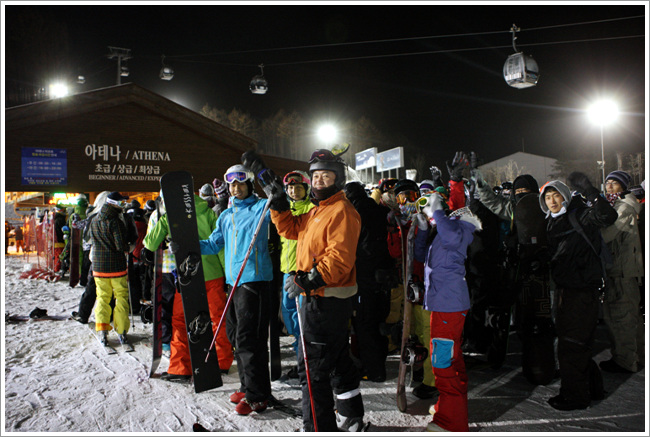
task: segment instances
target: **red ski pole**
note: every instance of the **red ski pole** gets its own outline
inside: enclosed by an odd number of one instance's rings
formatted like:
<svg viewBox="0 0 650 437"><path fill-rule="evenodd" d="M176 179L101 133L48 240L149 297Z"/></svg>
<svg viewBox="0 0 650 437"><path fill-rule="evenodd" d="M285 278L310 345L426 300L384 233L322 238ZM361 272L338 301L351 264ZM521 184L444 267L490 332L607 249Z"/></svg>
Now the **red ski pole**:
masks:
<svg viewBox="0 0 650 437"><path fill-rule="evenodd" d="M310 405L312 414L312 419L314 427L315 432L318 432L317 419L315 411L314 400L313 398L311 380L307 352L306 352L303 328L302 319L300 312L300 307L299 296L296 296L295 300L297 309L298 321L299 323L300 337L303 354L307 382L310 401Z"/></svg>
<svg viewBox="0 0 650 437"><path fill-rule="evenodd" d="M268 198L260 218L258 222L250 244L246 253L240 269L228 298L223 312L209 348L205 361L207 364L209 357L209 353L215 345L218 333L226 317L227 311L230 305L231 301L250 255L252 251L266 214L270 208L271 198Z"/></svg>

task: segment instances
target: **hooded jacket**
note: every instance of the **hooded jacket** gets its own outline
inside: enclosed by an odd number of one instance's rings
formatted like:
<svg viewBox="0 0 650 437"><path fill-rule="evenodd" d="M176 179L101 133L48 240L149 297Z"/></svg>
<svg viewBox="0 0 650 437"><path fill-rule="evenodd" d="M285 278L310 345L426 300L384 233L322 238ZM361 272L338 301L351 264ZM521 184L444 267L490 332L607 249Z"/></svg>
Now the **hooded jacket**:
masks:
<svg viewBox="0 0 650 437"><path fill-rule="evenodd" d="M570 189L563 182L555 180L543 185L540 197L540 207L547 215L547 235L551 257L551 271L552 277L557 286L564 288L573 288L602 287L603 272L600 259L580 234L576 232L569 220L567 214L574 214L594 247L598 250L601 246L601 240L600 229L616 222L617 213L606 200L597 192L588 194L587 198L593 206L589 208L580 196L571 197ZM545 194L549 187L555 188L564 198L564 209L556 214L551 214L545 202Z"/></svg>
<svg viewBox="0 0 650 437"><path fill-rule="evenodd" d="M315 262L318 271L327 285L315 291L318 296L345 298L352 296L357 292L355 259L361 226L360 216L346 197L344 192L340 190L328 198L320 201L318 205L305 214L296 217L289 211L278 212L271 210L271 217L280 235L298 241L296 264L297 270L304 271L311 271Z"/></svg>
<svg viewBox="0 0 650 437"><path fill-rule="evenodd" d="M92 247L90 253L90 258L92 263L93 275L96 277L118 277L127 275L127 266L126 253L129 249L127 238L127 230L125 225L119 216L122 212L120 208L108 204L104 204L99 213L90 223L90 236L92 243Z"/></svg>
<svg viewBox="0 0 650 437"><path fill-rule="evenodd" d="M631 193L627 193L616 200L614 204L614 209L618 212L618 217L615 223L607 227L602 230L602 235L609 248L614 260L614 264L612 268L608 270L608 276L613 277L639 278L644 276L644 269L640 235L639 236L638 216L642 206Z"/></svg>
<svg viewBox="0 0 650 437"><path fill-rule="evenodd" d="M200 241L202 255L218 254L224 248L224 262L226 281L231 287L235 282L266 203L266 199L261 199L254 193L244 199L232 198L232 206L222 212L216 222L216 226L208 238ZM273 268L268 249L268 233L270 217L268 211L264 217L263 222L251 253L238 284L240 286L248 282L269 281L273 279Z"/></svg>

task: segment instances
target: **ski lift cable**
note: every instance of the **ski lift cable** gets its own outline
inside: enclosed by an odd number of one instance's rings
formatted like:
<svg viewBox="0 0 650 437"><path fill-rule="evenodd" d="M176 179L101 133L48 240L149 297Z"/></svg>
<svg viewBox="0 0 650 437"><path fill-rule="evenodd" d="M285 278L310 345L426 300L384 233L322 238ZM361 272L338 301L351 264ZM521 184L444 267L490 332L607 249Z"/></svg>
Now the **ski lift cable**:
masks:
<svg viewBox="0 0 650 437"><path fill-rule="evenodd" d="M500 46L478 47L415 52L386 54L382 55L372 55L340 58L320 59L278 63L265 63L265 67L305 64L346 61L366 59L371 59L408 56L463 52L493 49L500 49L512 47L512 45L502 45ZM635 38L645 38L645 35L627 35L627 36L587 39L564 41L555 41L538 43L522 44L519 47L528 47L549 45L578 43L615 40ZM211 61L183 60L177 60L177 62L186 63L198 63L220 65L231 65L249 67L257 66L252 64L240 64L222 63Z"/></svg>
<svg viewBox="0 0 650 437"><path fill-rule="evenodd" d="M475 36L509 33L510 31L492 31L456 34L436 35L390 39L372 40L364 41L313 45L286 47L282 47L263 49L255 49L240 51L217 52L179 55L170 55L167 57L176 59L188 57L215 56L250 53L257 52L282 51L315 48L349 46L367 44L407 41L427 39L445 38ZM535 27L521 30L526 32L564 27L595 24L599 23L644 18L644 14L635 16L607 19L576 23L572 23Z"/></svg>

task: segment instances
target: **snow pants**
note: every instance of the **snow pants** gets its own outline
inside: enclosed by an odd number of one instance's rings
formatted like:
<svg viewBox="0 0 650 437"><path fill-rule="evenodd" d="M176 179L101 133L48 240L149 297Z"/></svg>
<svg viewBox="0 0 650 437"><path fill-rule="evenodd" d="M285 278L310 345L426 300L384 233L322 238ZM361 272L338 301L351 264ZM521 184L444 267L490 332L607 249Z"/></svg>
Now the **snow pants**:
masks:
<svg viewBox="0 0 650 437"><path fill-rule="evenodd" d="M380 325L386 318L385 310L386 304L381 300L382 294L375 283L358 284L358 294L353 297L355 303L354 308L355 314L352 318L352 324L357 340L359 357L365 373L369 380L386 379L386 370L385 366L388 349L388 338L380 333Z"/></svg>
<svg viewBox="0 0 650 437"><path fill-rule="evenodd" d="M233 295L226 319L226 331L229 339L234 348L240 382L240 391L245 393L246 399L252 402L268 401L271 395L268 343L270 312L270 295L271 291L269 283L260 281L243 284L230 291Z"/></svg>
<svg viewBox="0 0 650 437"><path fill-rule="evenodd" d="M432 421L447 431L458 432L469 432L468 424L467 375L461 348L462 342L462 334L467 311L443 313L433 311L431 315L431 359L436 386L440 393L435 408L436 412Z"/></svg>
<svg viewBox="0 0 650 437"><path fill-rule="evenodd" d="M296 340L294 341L293 346L294 351L297 355L298 348L298 344L300 341L300 330L295 299L290 299L285 289L282 290L281 311L284 323L288 334L294 336ZM283 285L285 282L289 274L285 272L283 279ZM302 303L303 297L301 294L300 299L301 305Z"/></svg>
<svg viewBox="0 0 650 437"><path fill-rule="evenodd" d="M622 367L633 372L637 371L644 365L645 333L645 326L640 314L639 307L640 300L639 287L637 278L612 277L608 278L603 309L604 320L609 329L611 344L611 351L614 361Z"/></svg>
<svg viewBox="0 0 650 437"><path fill-rule="evenodd" d="M302 391L302 407L304 432L314 432L309 391L303 354L307 356L311 379L312 392L318 428L319 432L338 432L334 410L347 417L364 417L364 408L359 388L360 375L350 356L348 333L348 326L352 313L354 297L343 299L332 297L313 297L302 305L300 309L303 325L303 333L306 351L299 347L298 368ZM332 391L336 396L336 406L332 395Z"/></svg>
<svg viewBox="0 0 650 437"><path fill-rule="evenodd" d="M183 307L181 294L177 293L174 299L172 321L172 332L170 362L167 372L176 375L192 375L192 370L186 324ZM225 278L221 277L205 282L213 335L216 330L224 310L226 301L225 286ZM225 330L221 329L216 342L216 347L220 369L228 371L233 361L233 354L232 347L227 338Z"/></svg>
<svg viewBox="0 0 650 437"><path fill-rule="evenodd" d="M94 271L97 296L95 311L96 330L101 331L113 329L110 323L111 309L110 303L112 298L115 297L115 307L113 310L113 321L115 330L119 334L123 334L127 333L130 324L129 319L129 295L126 275L118 277L97 277Z"/></svg>
<svg viewBox="0 0 650 437"><path fill-rule="evenodd" d="M558 336L558 357L561 382L560 394L562 394L567 401L588 405L590 404L592 395L598 396L602 394L603 386L603 380L599 369L592 358L592 350L598 318L599 306L599 291L594 288L571 289L567 288L557 288L556 293L557 310L556 319L556 328Z"/></svg>
<svg viewBox="0 0 650 437"><path fill-rule="evenodd" d="M176 285L175 278L173 273L163 273L162 278L162 312L161 316L162 334L162 343L170 344L172 337L172 317L176 292Z"/></svg>

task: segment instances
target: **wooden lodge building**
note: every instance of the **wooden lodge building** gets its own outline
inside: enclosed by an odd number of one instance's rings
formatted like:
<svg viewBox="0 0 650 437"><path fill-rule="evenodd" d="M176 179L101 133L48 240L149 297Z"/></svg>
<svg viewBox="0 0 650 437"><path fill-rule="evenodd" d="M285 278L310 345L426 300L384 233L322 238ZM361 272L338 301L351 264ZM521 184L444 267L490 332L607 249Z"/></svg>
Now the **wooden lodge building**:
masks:
<svg viewBox="0 0 650 437"><path fill-rule="evenodd" d="M141 202L157 197L160 189L159 178L166 172L185 169L193 174L195 192L205 183L212 183L214 178L222 179L227 168L241 162L241 154L256 147L255 141L176 103L134 84L125 84L55 99L5 109L5 159L4 164L5 202L20 205L46 206L51 193L86 193L91 204L101 191L118 191ZM306 170L307 163L263 155L266 164L281 176L294 169ZM255 188L262 193L257 183Z"/></svg>

